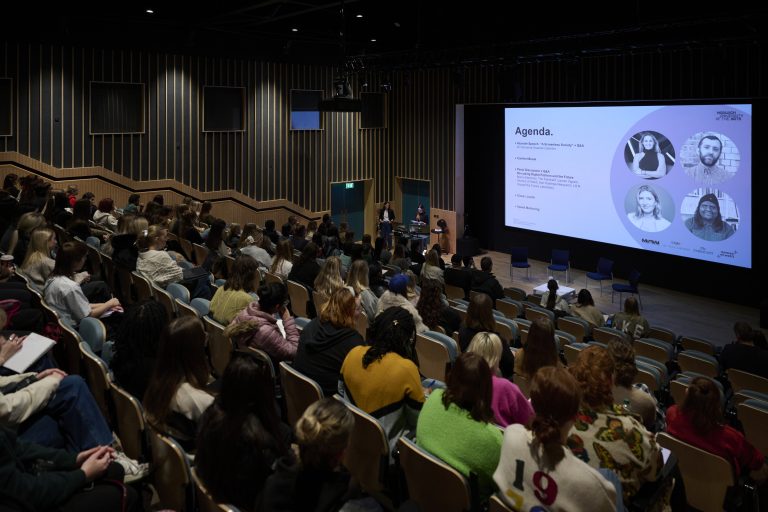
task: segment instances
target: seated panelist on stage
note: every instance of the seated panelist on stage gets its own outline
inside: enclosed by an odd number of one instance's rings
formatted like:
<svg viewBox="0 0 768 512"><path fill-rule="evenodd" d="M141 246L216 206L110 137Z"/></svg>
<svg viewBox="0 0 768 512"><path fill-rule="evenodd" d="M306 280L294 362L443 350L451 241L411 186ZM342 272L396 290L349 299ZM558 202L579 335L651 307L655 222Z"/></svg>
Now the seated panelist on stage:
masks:
<svg viewBox="0 0 768 512"><path fill-rule="evenodd" d="M415 221L422 222L427 222L427 219L428 220L426 211L423 205L424 204L420 202L417 207L414 218Z"/></svg>

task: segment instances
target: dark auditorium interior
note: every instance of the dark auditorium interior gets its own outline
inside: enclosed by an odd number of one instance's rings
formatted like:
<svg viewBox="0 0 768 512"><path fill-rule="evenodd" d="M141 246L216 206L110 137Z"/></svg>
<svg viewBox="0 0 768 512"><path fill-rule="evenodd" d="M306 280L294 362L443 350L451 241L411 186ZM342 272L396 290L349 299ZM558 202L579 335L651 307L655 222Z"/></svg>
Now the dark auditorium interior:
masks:
<svg viewBox="0 0 768 512"><path fill-rule="evenodd" d="M472 289L453 297L443 282L443 303L464 322L478 292L492 295L496 320L504 318L503 347L517 353L537 318L544 317L555 328L560 360L570 366L581 351L615 338L634 346L640 377L648 378L659 410L680 405L692 383L703 375L720 385L728 427L768 456L768 362L744 387L720 356L743 341L734 325L751 325L753 338L765 340L768 327L768 259L761 249L768 218L761 192L768 188L768 152L758 147L768 132L768 56L768 4L747 1L534 3L508 2L449 3L432 0L259 0L204 3L183 2L19 3L7 7L0 42L0 180L12 174L48 183L49 205L55 192L71 190L94 193L96 203L111 197L118 214L136 193L142 208L161 194L167 206L208 204L225 225L222 248L235 228L256 224L254 244L273 256L282 240L296 237L296 225L321 225L315 240L326 244L326 214L358 244L365 233L386 247L384 225L413 252L408 262L422 291L429 249L435 247L446 268L456 253L480 269L482 257L490 257L501 295ZM748 264L731 264L711 255L712 239L693 240L692 257L646 233L637 244L610 230L623 223L631 233L631 214L586 234L510 225L509 134L504 111L584 107L586 127L589 108L742 105L750 109L749 177L736 195L751 218L737 234L751 253ZM206 358L216 380L242 348L225 323L213 319L210 298L227 289L239 244L236 237L217 268L218 249L203 245L213 226L197 217L192 244L171 229L169 251L181 246L187 254L171 254L185 271L205 265L211 293L196 304L194 285L180 298L137 267L122 269L98 248L91 247L86 266L122 304L116 318L148 298L162 303L172 317L199 316L206 333ZM84 333L63 321L56 307L46 304L47 292L22 275L18 252L14 264L45 321L45 335L61 336L52 351L57 366L83 376L109 426L121 437L134 426L124 418L144 397L127 398L109 371L111 354L97 350L83 355ZM137 445L132 440L122 446L129 458L149 463L150 471L135 488L152 510L239 510L211 494L186 458L180 478L165 434L146 428ZM617 326L560 327L561 313L539 301L555 271L549 261L557 248L569 251L566 298L573 303L580 288L587 288L606 320L624 314L625 297L636 297L653 333L639 339ZM378 459L378 485L371 487L359 453L343 453L349 469L383 510L441 510L441 497L419 487L409 467ZM319 299L310 282L298 285L278 266L261 264L261 283L286 283L288 294L270 315L293 314L299 333L321 320L328 296ZM569 205L563 226L600 224L598 200L623 208L624 201L583 190L562 190L556 201ZM280 421L291 426L311 401L298 406L286 382L292 357L281 361L265 348L261 362L271 368ZM759 510L758 499L768 502L767 484L744 488L737 478L724 506L731 510ZM690 462L675 444L676 476L690 491L671 490L673 507L702 507L691 495ZM13 255L22 237L19 213L0 222L0 251ZM454 368L460 354L460 333L444 329L435 343L448 346L445 368ZM462 478L471 502L454 510L488 511L487 496L477 497L476 480ZM394 255L381 261L383 294L400 270ZM319 257L320 265L339 250L345 280L352 264L343 240ZM627 510L651 510L660 493L630 500L624 487ZM76 235L45 217L60 247ZM531 268L511 266L510 252L525 248ZM490 510L516 510L503 492L496 492ZM612 269L596 283L592 274L599 259L608 257ZM295 269L312 234L291 246ZM758 435L743 403L763 412ZM365 340L374 335L374 318L355 327ZM104 322L107 341L120 330L114 318ZM118 227L100 226L102 249ZM710 189L701 188L691 208L700 208ZM381 207L390 200L396 219L390 224ZM350 446L359 449L365 438L354 429ZM517 390L529 398L530 374ZM137 252L149 225L135 233ZM290 338L284 318L276 335ZM358 404L356 428L368 411ZM0 400L7 373L0 367ZM271 220L276 239L261 227ZM13 493L0 482L0 498ZM308 297L296 302L296 286ZM680 205L673 230L681 227Z"/></svg>

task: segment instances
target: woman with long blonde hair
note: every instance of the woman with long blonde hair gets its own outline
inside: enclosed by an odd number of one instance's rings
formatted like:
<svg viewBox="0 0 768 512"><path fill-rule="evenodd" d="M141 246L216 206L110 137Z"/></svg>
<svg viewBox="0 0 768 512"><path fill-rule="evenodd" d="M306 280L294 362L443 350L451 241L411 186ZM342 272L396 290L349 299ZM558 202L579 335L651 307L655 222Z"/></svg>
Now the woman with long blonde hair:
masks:
<svg viewBox="0 0 768 512"><path fill-rule="evenodd" d="M53 249L57 246L56 237L54 231L48 228L42 227L36 229L31 233L30 240L25 257L21 266L21 269L37 288L42 289L46 281L54 267L55 261L52 255Z"/></svg>
<svg viewBox="0 0 768 512"><path fill-rule="evenodd" d="M284 279L289 275L293 265L292 261L293 255L292 245L290 239L285 239L278 242L275 255L272 259L272 264L270 268L271 273L278 275Z"/></svg>
<svg viewBox="0 0 768 512"><path fill-rule="evenodd" d="M378 302L378 298L369 286L369 267L366 261L361 259L353 262L348 272L347 277L346 284L354 290L356 296L360 296L361 305L370 323L376 315Z"/></svg>
<svg viewBox="0 0 768 512"><path fill-rule="evenodd" d="M329 256L326 260L314 282L314 291L318 292L326 297L330 297L337 289L343 287L344 283L341 277L341 261L339 257L335 256Z"/></svg>

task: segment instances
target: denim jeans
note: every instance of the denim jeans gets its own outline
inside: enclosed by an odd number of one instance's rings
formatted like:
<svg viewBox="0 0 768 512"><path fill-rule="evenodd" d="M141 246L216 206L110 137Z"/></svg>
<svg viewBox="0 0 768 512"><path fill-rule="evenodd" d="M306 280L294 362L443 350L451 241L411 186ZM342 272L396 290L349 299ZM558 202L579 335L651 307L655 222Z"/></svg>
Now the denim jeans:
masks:
<svg viewBox="0 0 768 512"><path fill-rule="evenodd" d="M54 448L62 448L75 453L100 445L110 445L113 440L113 435L84 380L80 377L70 375L61 380L56 391L46 406L23 423L19 429L19 437L23 440Z"/></svg>

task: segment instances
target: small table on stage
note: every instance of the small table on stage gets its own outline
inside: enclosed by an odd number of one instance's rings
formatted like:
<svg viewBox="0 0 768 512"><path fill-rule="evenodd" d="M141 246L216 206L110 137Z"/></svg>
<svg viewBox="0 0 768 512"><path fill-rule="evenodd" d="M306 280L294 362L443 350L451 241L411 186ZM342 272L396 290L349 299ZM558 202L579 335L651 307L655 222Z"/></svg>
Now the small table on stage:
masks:
<svg viewBox="0 0 768 512"><path fill-rule="evenodd" d="M575 288L571 288L566 286L559 286L559 287L556 293L558 298L562 298L566 300L572 300L575 296ZM540 296L548 291L547 283L538 286L533 289L533 295Z"/></svg>

